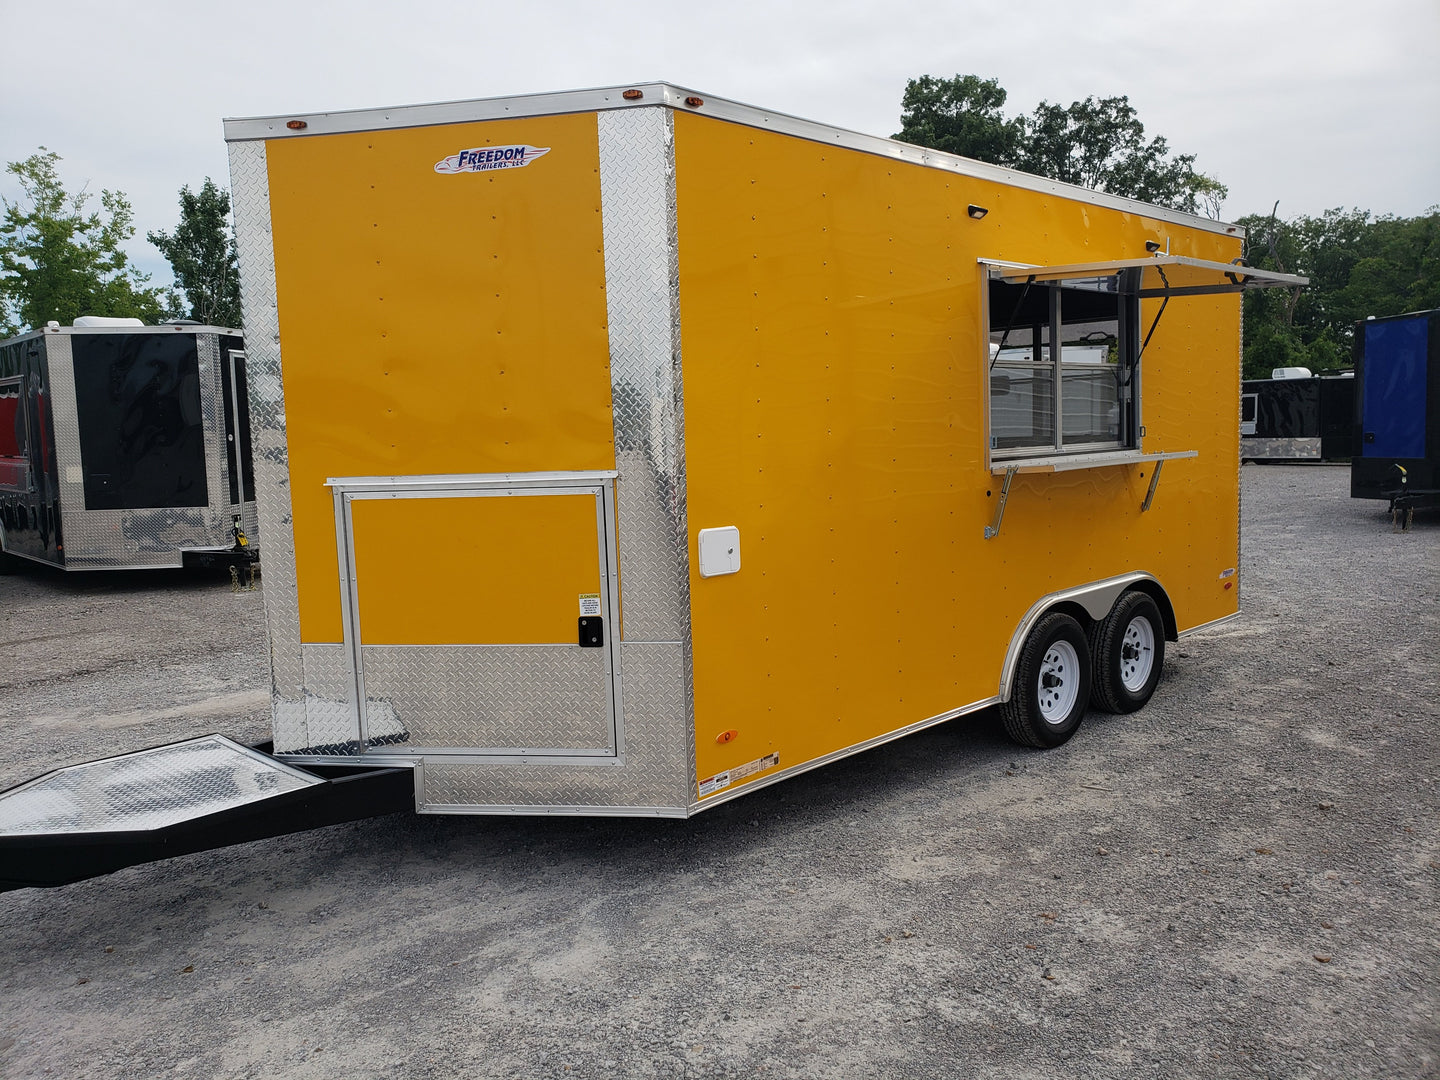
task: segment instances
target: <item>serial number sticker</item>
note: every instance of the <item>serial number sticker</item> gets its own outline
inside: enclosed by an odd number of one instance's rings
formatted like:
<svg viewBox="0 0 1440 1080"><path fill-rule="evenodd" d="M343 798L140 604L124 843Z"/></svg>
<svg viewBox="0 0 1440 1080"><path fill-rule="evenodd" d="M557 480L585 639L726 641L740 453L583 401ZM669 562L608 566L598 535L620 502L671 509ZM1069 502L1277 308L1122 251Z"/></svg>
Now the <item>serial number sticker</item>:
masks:
<svg viewBox="0 0 1440 1080"><path fill-rule="evenodd" d="M601 615L601 599L599 593L579 594L579 611L581 616L592 617Z"/></svg>
<svg viewBox="0 0 1440 1080"><path fill-rule="evenodd" d="M775 752L766 756L698 781L698 797L702 798L757 773L776 767L779 763L779 753Z"/></svg>

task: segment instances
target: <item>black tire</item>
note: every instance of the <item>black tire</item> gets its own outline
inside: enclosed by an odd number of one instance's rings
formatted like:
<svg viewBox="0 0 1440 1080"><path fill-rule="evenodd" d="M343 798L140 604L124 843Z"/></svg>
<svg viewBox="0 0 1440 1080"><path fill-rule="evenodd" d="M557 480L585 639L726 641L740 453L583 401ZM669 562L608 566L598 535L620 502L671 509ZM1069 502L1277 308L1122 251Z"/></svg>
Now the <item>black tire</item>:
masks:
<svg viewBox="0 0 1440 1080"><path fill-rule="evenodd" d="M1154 693L1161 676L1165 647L1164 623L1156 602L1146 593L1132 590L1123 594L1106 617L1092 626L1089 636L1092 660L1091 702L1097 709L1118 714L1133 712L1143 707Z"/></svg>
<svg viewBox="0 0 1440 1080"><path fill-rule="evenodd" d="M1001 713L1007 733L1018 744L1039 748L1057 747L1071 738L1083 720L1090 697L1091 662L1089 645L1085 632L1077 620L1062 612L1051 612L1034 626L1021 649L1009 699L1001 705Z"/></svg>
<svg viewBox="0 0 1440 1080"><path fill-rule="evenodd" d="M26 561L4 552L0 552L0 575L7 575L17 573L25 568Z"/></svg>

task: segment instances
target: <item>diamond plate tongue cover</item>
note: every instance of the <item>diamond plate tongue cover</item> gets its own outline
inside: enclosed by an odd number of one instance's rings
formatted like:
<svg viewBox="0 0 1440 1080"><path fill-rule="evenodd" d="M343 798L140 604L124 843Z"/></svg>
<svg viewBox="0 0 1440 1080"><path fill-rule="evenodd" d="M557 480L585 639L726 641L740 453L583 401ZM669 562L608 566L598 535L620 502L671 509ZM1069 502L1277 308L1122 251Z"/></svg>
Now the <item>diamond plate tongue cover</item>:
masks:
<svg viewBox="0 0 1440 1080"><path fill-rule="evenodd" d="M81 833L138 831L157 829L326 782L217 734L129 754L62 768L0 794L0 836L48 833Z"/></svg>

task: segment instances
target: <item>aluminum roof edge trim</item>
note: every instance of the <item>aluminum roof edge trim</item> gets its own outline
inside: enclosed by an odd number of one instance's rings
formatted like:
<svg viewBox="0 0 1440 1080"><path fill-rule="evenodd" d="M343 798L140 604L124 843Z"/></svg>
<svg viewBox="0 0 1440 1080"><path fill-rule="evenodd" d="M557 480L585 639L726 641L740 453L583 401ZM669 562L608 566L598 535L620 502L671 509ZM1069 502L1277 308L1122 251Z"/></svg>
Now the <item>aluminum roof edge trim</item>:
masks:
<svg viewBox="0 0 1440 1080"><path fill-rule="evenodd" d="M393 107L224 119L226 142L297 137L539 116L597 110L662 106L713 116L720 119L985 180L1211 232L1245 238L1244 227L1098 191L879 136L869 135L707 94L666 82L646 82L599 88ZM286 128L289 121L303 121L306 126L298 131ZM685 103L688 97L699 97L704 104L692 108ZM642 97L628 102L622 94L635 89Z"/></svg>
<svg viewBox="0 0 1440 1080"><path fill-rule="evenodd" d="M1224 276L1236 287L1302 287L1309 284L1310 278L1251 267L1236 263L1222 263L1185 256L1156 255L1151 257L1034 267L1012 266L1002 267L998 276L1011 283L1032 279L1041 281L1113 274L1128 268L1172 267L1196 269ZM1186 288L1177 284L1176 289Z"/></svg>
<svg viewBox="0 0 1440 1080"><path fill-rule="evenodd" d="M243 337L243 329L208 325L159 325L104 327L75 327L71 326L47 327L31 330L0 340L0 347L7 346L27 339L48 336L87 336L107 334L137 334L174 332L195 334L201 333Z"/></svg>

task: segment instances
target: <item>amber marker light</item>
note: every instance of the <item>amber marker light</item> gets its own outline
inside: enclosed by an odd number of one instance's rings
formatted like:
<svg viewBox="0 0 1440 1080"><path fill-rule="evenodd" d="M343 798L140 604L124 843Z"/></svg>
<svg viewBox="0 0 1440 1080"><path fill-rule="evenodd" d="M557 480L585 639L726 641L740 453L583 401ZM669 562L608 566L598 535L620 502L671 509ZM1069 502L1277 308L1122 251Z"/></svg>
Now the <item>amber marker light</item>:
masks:
<svg viewBox="0 0 1440 1080"><path fill-rule="evenodd" d="M643 92L638 89L629 89L623 92L622 96L625 100L632 101L643 98Z"/></svg>
<svg viewBox="0 0 1440 1080"><path fill-rule="evenodd" d="M286 127L297 131L302 130L308 127L308 123L303 120L292 120L287 122Z"/></svg>
<svg viewBox="0 0 1440 1080"><path fill-rule="evenodd" d="M731 729L724 731L717 735L715 740L717 744L723 744L731 741L738 737L738 730Z"/></svg>
<svg viewBox="0 0 1440 1080"><path fill-rule="evenodd" d="M693 108L698 108L704 105L704 100L697 96L692 95L685 98L684 101L687 106Z"/></svg>

